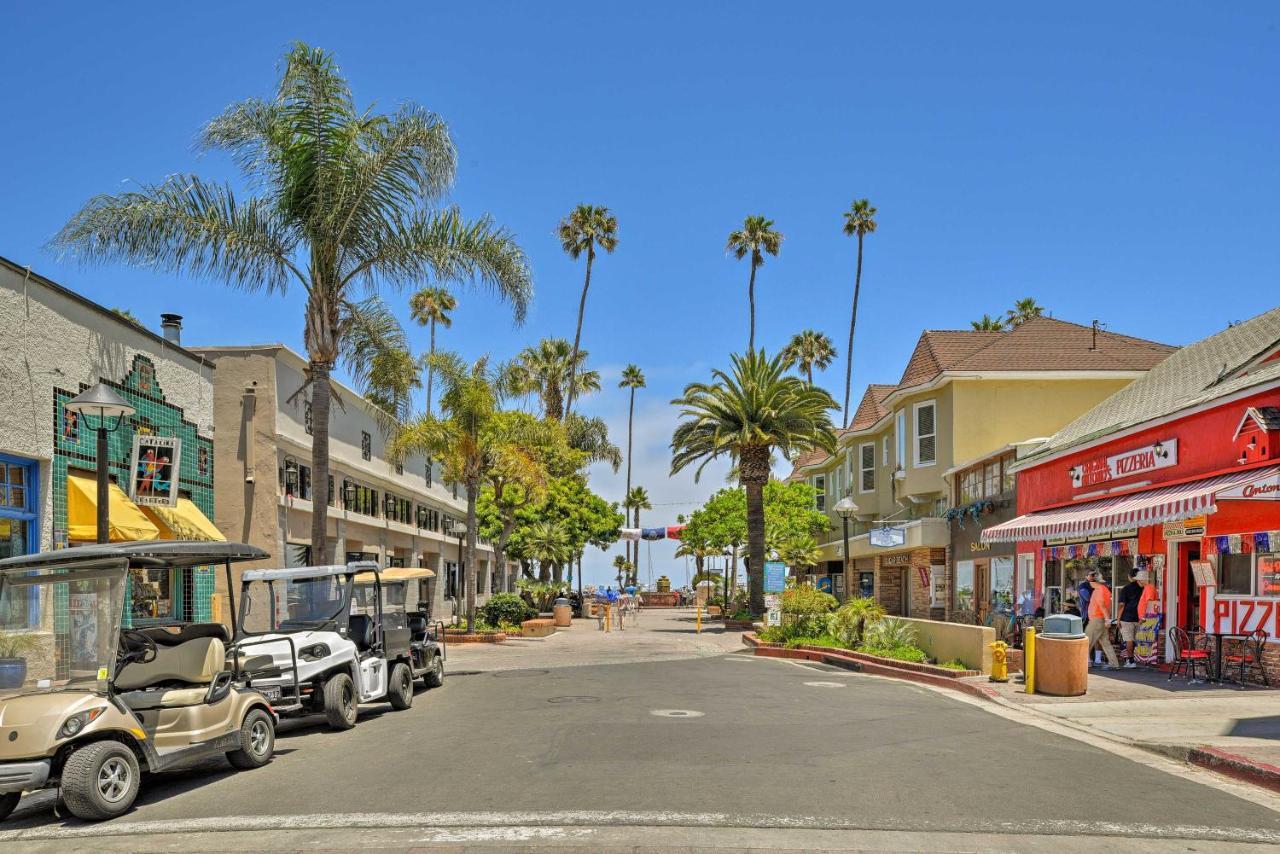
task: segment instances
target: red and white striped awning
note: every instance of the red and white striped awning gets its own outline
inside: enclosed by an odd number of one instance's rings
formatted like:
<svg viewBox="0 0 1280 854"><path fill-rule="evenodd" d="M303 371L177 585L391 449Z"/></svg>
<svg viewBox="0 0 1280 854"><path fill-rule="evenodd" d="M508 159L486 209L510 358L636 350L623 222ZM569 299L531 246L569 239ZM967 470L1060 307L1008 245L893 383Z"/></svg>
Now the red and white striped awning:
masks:
<svg viewBox="0 0 1280 854"><path fill-rule="evenodd" d="M1077 536L1094 536L1119 530L1179 520L1216 512L1215 496L1218 492L1262 478L1280 473L1280 465L1274 467L1233 473L1116 497L1099 499L1077 505L1030 513L983 530L980 539L984 542L1013 542Z"/></svg>

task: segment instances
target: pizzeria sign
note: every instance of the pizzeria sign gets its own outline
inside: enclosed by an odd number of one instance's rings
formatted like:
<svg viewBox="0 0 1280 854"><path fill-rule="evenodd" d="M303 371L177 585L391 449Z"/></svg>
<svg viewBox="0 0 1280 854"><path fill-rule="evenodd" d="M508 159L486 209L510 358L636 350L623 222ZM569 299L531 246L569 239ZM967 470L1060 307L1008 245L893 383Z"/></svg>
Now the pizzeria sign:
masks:
<svg viewBox="0 0 1280 854"><path fill-rule="evenodd" d="M1178 439L1171 439L1104 457L1098 457L1072 466L1068 471L1073 487L1077 489L1101 484L1160 469L1176 466L1178 461Z"/></svg>
<svg viewBox="0 0 1280 854"><path fill-rule="evenodd" d="M1227 489L1217 493L1217 499L1262 500L1268 500L1275 501L1280 500L1280 473L1265 476L1245 484Z"/></svg>

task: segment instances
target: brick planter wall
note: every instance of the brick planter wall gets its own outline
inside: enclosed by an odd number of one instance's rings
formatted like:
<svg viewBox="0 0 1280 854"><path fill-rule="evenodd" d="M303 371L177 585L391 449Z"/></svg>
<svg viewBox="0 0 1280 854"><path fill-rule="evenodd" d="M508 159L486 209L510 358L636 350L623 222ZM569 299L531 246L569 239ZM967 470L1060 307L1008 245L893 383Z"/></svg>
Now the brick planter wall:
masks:
<svg viewBox="0 0 1280 854"><path fill-rule="evenodd" d="M507 635L502 632L478 632L474 634L458 633L446 631L446 643L451 644L480 643L502 643L507 639Z"/></svg>

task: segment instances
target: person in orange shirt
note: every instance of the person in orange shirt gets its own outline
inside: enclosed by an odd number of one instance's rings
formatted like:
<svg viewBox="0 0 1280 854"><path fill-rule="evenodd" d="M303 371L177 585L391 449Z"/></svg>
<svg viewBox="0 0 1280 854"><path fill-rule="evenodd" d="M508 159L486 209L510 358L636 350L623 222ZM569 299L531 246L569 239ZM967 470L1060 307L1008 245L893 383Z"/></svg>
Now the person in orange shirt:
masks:
<svg viewBox="0 0 1280 854"><path fill-rule="evenodd" d="M1108 630L1111 617L1112 593L1101 581L1098 573L1095 571L1088 574L1087 579L1092 589L1088 607L1089 613L1089 621L1086 627L1086 633L1089 643L1088 648L1090 655L1095 648L1100 647L1108 662L1104 670L1119 670L1119 662L1116 652L1111 642Z"/></svg>

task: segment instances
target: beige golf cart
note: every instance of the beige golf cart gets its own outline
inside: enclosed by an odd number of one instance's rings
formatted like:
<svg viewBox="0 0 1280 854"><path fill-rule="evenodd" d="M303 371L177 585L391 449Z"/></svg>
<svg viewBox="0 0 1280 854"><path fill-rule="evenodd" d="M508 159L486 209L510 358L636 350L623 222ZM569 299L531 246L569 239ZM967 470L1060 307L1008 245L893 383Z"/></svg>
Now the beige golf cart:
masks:
<svg viewBox="0 0 1280 854"><path fill-rule="evenodd" d="M8 657L0 659L0 819L12 813L23 792L57 787L67 810L80 819L101 820L125 813L136 799L142 772L167 771L223 753L236 768L253 768L269 763L274 751L276 715L262 694L245 687L226 659L230 633L216 622L174 622L122 628L126 590L135 589L148 571L222 565L265 558L267 553L242 543L155 541L89 546L0 560L0 648Z"/></svg>

